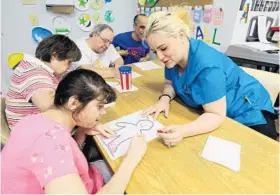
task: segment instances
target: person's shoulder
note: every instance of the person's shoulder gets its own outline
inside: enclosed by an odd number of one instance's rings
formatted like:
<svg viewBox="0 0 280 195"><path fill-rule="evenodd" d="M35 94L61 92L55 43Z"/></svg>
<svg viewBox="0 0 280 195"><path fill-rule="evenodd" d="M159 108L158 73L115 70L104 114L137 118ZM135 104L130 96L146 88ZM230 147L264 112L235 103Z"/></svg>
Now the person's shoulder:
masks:
<svg viewBox="0 0 280 195"><path fill-rule="evenodd" d="M36 134L36 131L39 132L41 131L38 128L37 130L39 123L41 127L46 125L44 124L46 124L44 119L42 115L40 114L34 114L32 115L28 115L23 118L12 127L12 130L13 132L20 131L20 132L25 131L25 133L29 133L30 134L31 132L35 134Z"/></svg>
<svg viewBox="0 0 280 195"><path fill-rule="evenodd" d="M34 135L45 135L46 132L53 129L54 130L64 130L62 131L67 133L67 132L64 127L61 126L51 119L48 118L40 113L36 114L28 115L15 124L14 128L13 126L13 131L15 130L22 131L26 131L26 133L31 133Z"/></svg>
<svg viewBox="0 0 280 195"><path fill-rule="evenodd" d="M27 73L30 74L31 72L36 73L32 70L36 70L37 74L38 73L43 71L44 73L46 71L52 73L53 71L52 69L45 64L39 59L33 56L28 54L24 54L24 58L20 61L19 65L15 68L14 73L15 74L23 74Z"/></svg>
<svg viewBox="0 0 280 195"><path fill-rule="evenodd" d="M199 70L206 68L217 67L219 67L223 64L221 64L226 56L222 53L216 49L209 45L203 41L202 40L190 39L191 47L190 51L188 51L192 53L189 55L195 63L196 65L196 69Z"/></svg>
<svg viewBox="0 0 280 195"><path fill-rule="evenodd" d="M126 37L131 37L132 31L127 31L129 32L124 32L119 34L114 37L118 39L128 38Z"/></svg>

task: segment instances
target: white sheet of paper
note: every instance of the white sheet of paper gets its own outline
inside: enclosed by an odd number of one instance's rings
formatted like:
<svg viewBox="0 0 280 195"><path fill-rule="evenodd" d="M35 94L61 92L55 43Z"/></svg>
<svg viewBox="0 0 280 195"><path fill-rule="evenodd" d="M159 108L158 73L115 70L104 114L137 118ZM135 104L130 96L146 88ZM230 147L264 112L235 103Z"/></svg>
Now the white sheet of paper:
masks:
<svg viewBox="0 0 280 195"><path fill-rule="evenodd" d="M105 126L109 127L115 130L116 134L113 138L107 139L101 136L97 136L101 143L112 160L114 160L121 156L123 156L127 151L129 147L131 139L134 135L139 134L144 134L146 141L150 141L157 137L157 130L162 128L164 126L158 122L153 120L151 116L147 117L141 116L142 110L135 113L122 117L118 119L105 124Z"/></svg>
<svg viewBox="0 0 280 195"><path fill-rule="evenodd" d="M133 64L142 70L149 70L158 69L162 68L153 62L151 61L147 61L145 62L141 62L135 63Z"/></svg>
<svg viewBox="0 0 280 195"><path fill-rule="evenodd" d="M132 84L132 88L129 90L123 90L121 89L121 85L117 85L116 87L115 85L115 90L116 88L118 92L122 93L136 91L139 89L133 85Z"/></svg>
<svg viewBox="0 0 280 195"><path fill-rule="evenodd" d="M233 142L229 141L213 136L210 135L208 138L202 153L201 157L208 160L222 165L236 172L240 171L240 161L241 145Z"/></svg>
<svg viewBox="0 0 280 195"><path fill-rule="evenodd" d="M114 102L111 103L107 104L104 105L105 109L106 108L114 106L116 103Z"/></svg>
<svg viewBox="0 0 280 195"><path fill-rule="evenodd" d="M118 82L114 82L106 81L107 84L111 86L111 87L116 89L117 91L121 93L128 92L137 91L138 89L136 86L132 85L132 89L128 90L123 90L122 91L121 86Z"/></svg>
<svg viewBox="0 0 280 195"><path fill-rule="evenodd" d="M263 16L258 16L258 37L260 42L265 43L269 43L271 42L267 41L266 34L267 30L266 25L266 21L267 17L262 15Z"/></svg>

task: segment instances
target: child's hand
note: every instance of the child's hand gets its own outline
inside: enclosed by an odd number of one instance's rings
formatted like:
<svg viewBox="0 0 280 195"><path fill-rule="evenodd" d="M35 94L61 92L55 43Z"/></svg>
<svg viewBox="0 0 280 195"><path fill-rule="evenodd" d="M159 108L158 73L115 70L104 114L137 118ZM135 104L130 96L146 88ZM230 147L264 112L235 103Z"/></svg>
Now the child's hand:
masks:
<svg viewBox="0 0 280 195"><path fill-rule="evenodd" d="M144 136L142 135L136 135L132 137L129 148L127 154L126 158L133 163L135 163L135 166L141 161L145 154L147 150L147 143Z"/></svg>

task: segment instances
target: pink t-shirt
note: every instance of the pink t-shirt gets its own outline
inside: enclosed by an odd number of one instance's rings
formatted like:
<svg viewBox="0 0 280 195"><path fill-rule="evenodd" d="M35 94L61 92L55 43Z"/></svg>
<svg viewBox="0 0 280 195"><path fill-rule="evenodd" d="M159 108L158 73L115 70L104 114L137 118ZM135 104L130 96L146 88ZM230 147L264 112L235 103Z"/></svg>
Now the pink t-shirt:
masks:
<svg viewBox="0 0 280 195"><path fill-rule="evenodd" d="M90 169L86 160L86 159L75 141L71 136L69 128L62 126L40 114L25 117L14 126L10 136L2 152L1 157L2 187L1 194L12 194L16 193L25 194L44 194L44 188L49 182L58 177L73 173L78 173L86 187L88 193L95 193L101 188L100 181L101 175L93 169Z"/></svg>

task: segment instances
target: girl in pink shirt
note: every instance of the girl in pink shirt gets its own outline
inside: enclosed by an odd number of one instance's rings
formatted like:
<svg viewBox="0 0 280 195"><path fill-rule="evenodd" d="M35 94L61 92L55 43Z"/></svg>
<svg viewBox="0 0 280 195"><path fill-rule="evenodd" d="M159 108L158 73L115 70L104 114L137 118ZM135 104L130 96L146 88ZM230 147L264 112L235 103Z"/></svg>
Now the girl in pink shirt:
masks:
<svg viewBox="0 0 280 195"><path fill-rule="evenodd" d="M78 130L80 134L85 133L91 134L104 133L104 129L94 127L99 124L100 117L105 113L104 104L115 101L116 95L112 88L105 82L103 78L93 71L80 69L69 73L59 84L56 90L54 102L54 106L50 109L40 114L28 116L23 119L16 124L2 152L2 165L1 169L2 175L2 194L43 194L56 193L61 194L76 193L80 194L89 193L89 194L102 193L110 194L113 193L123 193L135 168L145 154L147 146L145 139L141 136L136 136L132 139L130 147L127 154L118 170L107 184L103 187L103 177L99 170L93 165L89 166L77 143L71 136L71 131L76 125L84 128Z"/></svg>

